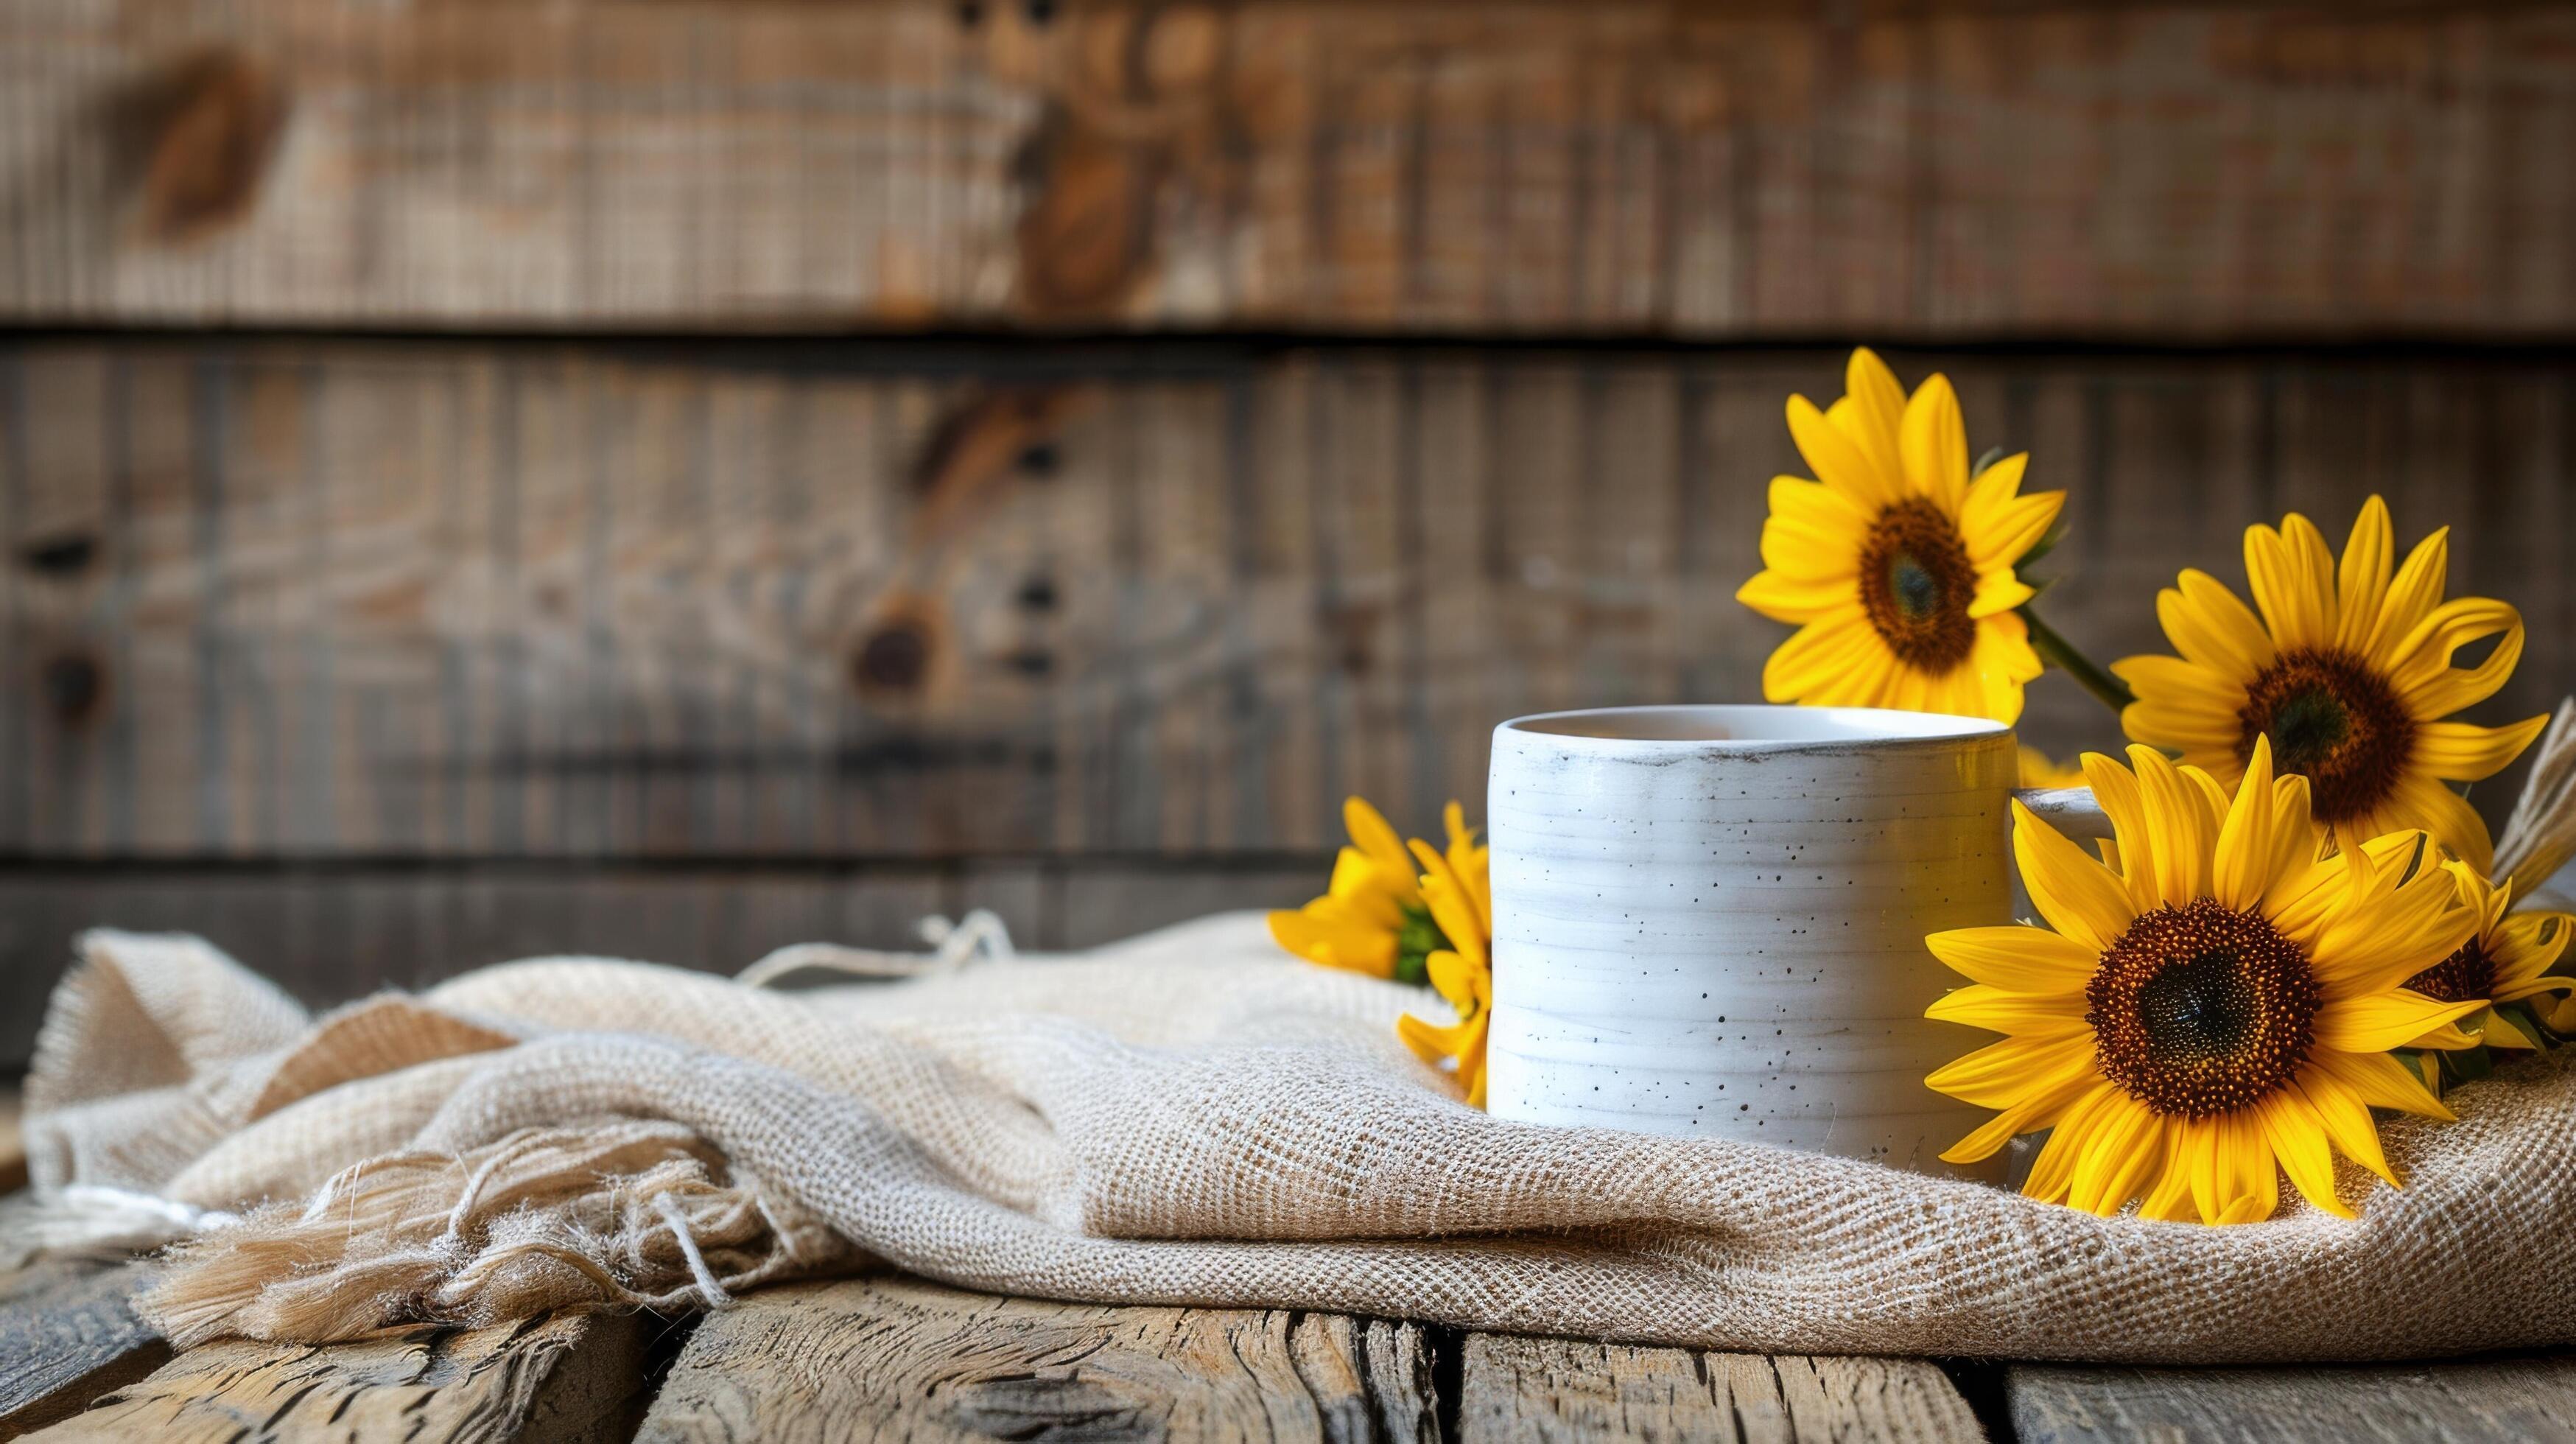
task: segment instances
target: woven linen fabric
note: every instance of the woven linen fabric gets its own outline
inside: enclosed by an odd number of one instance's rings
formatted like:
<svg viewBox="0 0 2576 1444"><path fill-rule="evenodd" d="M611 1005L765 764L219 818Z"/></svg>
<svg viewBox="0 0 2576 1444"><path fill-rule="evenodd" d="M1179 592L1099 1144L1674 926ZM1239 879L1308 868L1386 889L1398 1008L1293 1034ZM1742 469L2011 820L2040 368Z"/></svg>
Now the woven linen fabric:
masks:
<svg viewBox="0 0 2576 1444"><path fill-rule="evenodd" d="M49 1010L26 1095L32 1168L57 1212L139 1197L186 1222L149 1308L180 1343L227 1334L318 1340L428 1318L482 1323L567 1306L716 1304L770 1279L888 1265L971 1288L1101 1302L1286 1307L1420 1318L1486 1329L1770 1352L1966 1355L2152 1362L2355 1360L2576 1343L2576 1294L2556 1278L2576 1206L2576 1074L2557 1056L2517 1065L2456 1092L2457 1124L2387 1123L2403 1191L2346 1171L2356 1222L2297 1206L2271 1222L2226 1228L2093 1217L1986 1186L1756 1145L1507 1123L1479 1114L1391 1038L1399 1012L1439 1007L1430 994L1281 958L1254 915L1237 913L1064 958L979 962L912 979L778 993L652 964L557 957L489 967L411 997L387 994L314 1021L283 994L195 938L93 932Z"/></svg>

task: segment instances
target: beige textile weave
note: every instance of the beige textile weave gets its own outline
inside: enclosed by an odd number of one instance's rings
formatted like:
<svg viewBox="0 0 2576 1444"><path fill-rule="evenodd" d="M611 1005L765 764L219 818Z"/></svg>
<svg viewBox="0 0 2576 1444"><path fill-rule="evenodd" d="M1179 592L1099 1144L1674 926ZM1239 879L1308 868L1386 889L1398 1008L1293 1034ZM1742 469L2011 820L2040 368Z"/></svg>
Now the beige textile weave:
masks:
<svg viewBox="0 0 2576 1444"><path fill-rule="evenodd" d="M182 1240L150 1308L174 1337L332 1338L421 1319L496 1320L567 1305L710 1305L773 1278L887 1264L978 1289L1084 1300L1305 1308L1407 1316L1485 1328L1741 1349L2180 1362L2382 1358L2576 1342L2576 1294L2561 1272L2576 1215L2576 1071L2557 1057L2519 1065L2455 1095L2458 1124L2389 1123L2389 1151L2413 1176L2402 1192L2346 1175L2358 1222L2304 1210L2236 1229L2093 1218L1987 1187L1756 1146L1502 1123L1462 1106L1448 1081L1395 1046L1391 1021L1429 995L1280 958L1253 915L1238 913L1056 960L985 961L906 980L773 993L678 969L596 959L541 959L483 969L413 997L383 996L320 1019L196 939L93 932L51 1006L27 1092L32 1167L55 1212L165 1214Z"/></svg>

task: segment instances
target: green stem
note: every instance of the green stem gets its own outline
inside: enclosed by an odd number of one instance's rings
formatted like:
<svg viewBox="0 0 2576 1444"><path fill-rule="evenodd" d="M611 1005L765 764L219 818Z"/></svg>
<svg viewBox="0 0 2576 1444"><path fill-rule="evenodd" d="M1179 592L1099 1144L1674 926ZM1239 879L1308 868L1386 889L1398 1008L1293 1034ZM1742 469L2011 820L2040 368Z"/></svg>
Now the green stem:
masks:
<svg viewBox="0 0 2576 1444"><path fill-rule="evenodd" d="M2117 714L2135 701L2135 696L2122 680L2082 653L2045 623L2029 605L2017 609L2028 626L2031 644L2045 664L2057 667Z"/></svg>

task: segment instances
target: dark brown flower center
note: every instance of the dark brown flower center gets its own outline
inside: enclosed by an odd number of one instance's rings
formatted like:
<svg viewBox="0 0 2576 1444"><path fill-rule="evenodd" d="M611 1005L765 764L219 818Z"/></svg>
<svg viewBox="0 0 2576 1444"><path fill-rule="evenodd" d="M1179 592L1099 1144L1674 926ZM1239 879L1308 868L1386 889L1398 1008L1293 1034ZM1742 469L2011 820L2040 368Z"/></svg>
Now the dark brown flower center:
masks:
<svg viewBox="0 0 2576 1444"><path fill-rule="evenodd" d="M2410 977L2403 986L2441 1001L2453 1003L2491 999L2495 976L2495 965L2477 938L2473 938L2441 962Z"/></svg>
<svg viewBox="0 0 2576 1444"><path fill-rule="evenodd" d="M1975 646L1975 624L1967 613L1975 591L1975 571L1955 524L1932 502L1915 497L1888 505L1873 523L1861 556L1859 591L1868 619L1899 659L1916 670L1939 675L1967 662Z"/></svg>
<svg viewBox="0 0 2576 1444"><path fill-rule="evenodd" d="M2305 954L2263 919L2202 897L2180 908L2165 906L2142 915L2107 949L2087 988L2087 1021L2095 1032L2101 1074L2161 1115L2196 1118L2235 1111L2266 1097L2296 1076L2313 1043L2313 1026L2322 996Z"/></svg>
<svg viewBox="0 0 2576 1444"><path fill-rule="evenodd" d="M2402 777L2416 740L2416 722L2376 671L2344 652L2300 649L2284 653L2254 678L2239 714L2238 758L2250 760L2257 736L2269 736L2276 770L2309 777L2314 818L2329 825L2361 817L2386 800Z"/></svg>

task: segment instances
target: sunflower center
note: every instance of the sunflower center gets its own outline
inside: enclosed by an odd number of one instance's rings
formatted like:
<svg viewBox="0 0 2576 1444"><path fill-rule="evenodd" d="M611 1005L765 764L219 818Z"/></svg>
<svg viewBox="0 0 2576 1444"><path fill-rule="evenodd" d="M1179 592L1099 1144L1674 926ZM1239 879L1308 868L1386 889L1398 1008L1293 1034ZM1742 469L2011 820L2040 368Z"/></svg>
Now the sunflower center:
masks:
<svg viewBox="0 0 2576 1444"><path fill-rule="evenodd" d="M2416 739L2416 722L2382 676L2355 657L2340 651L2302 649L2286 652L2253 679L2239 713L2238 759L2250 759L2257 737L2270 737L2276 768L2310 778L2313 816L2329 825L2362 817L2387 799L2402 778Z"/></svg>
<svg viewBox="0 0 2576 1444"><path fill-rule="evenodd" d="M1861 600L1869 621L1900 660L1922 672L1943 674L1968 660L1975 647L1975 625L1967 612L1975 590L1975 570L1952 520L1928 500L1912 498L1887 505L1873 524L1863 548L1860 570Z"/></svg>
<svg viewBox="0 0 2576 1444"><path fill-rule="evenodd" d="M2495 978L2495 961L2488 957L2477 938L2473 937L2441 962L2410 977L2403 986L2443 1002L2457 1003L2491 998Z"/></svg>
<svg viewBox="0 0 2576 1444"><path fill-rule="evenodd" d="M2263 919L2201 897L2180 908L2165 906L2143 914L2109 947L2088 986L2086 1021L2094 1030L2101 1073L2158 1114L2194 1118L2240 1110L2295 1078L2312 1045L2321 992L2304 953Z"/></svg>

